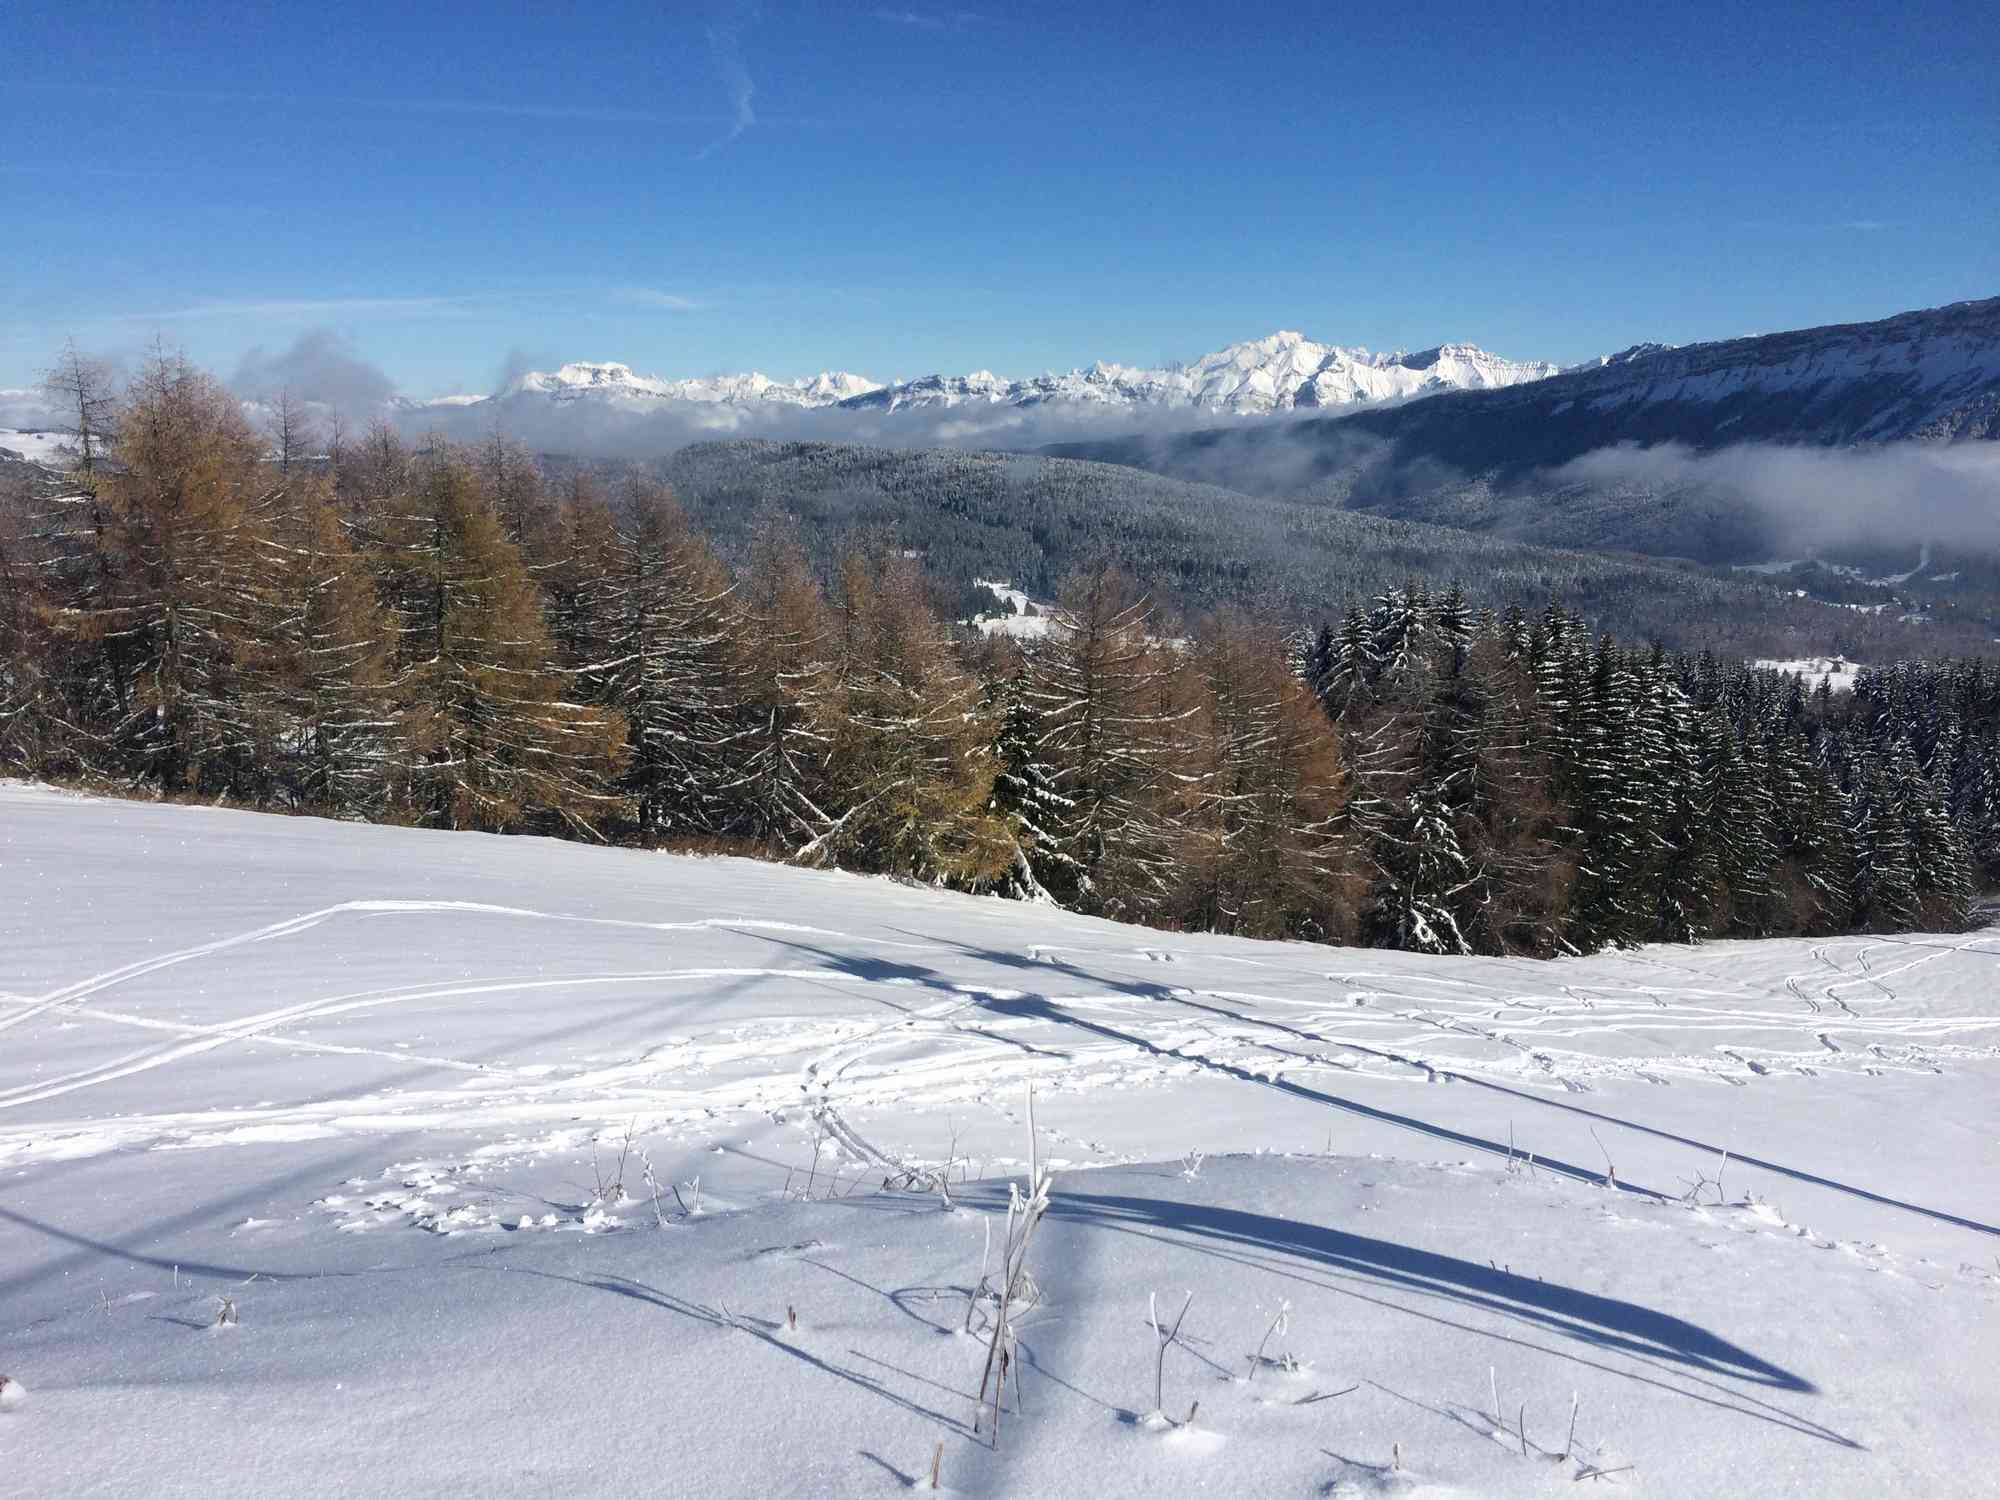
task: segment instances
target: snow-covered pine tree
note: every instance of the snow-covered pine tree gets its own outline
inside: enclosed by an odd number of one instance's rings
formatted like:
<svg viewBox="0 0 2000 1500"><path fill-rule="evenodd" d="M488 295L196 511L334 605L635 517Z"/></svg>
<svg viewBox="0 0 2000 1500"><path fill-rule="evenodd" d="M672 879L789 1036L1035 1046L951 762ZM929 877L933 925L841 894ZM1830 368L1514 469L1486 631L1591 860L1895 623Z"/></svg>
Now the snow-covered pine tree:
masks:
<svg viewBox="0 0 2000 1500"><path fill-rule="evenodd" d="M988 679L985 707L996 726L993 749L995 772L991 807L1009 822L1018 854L1014 867L1001 881L1002 892L1016 899L1055 901L1052 888L1073 892L1081 875L1074 856L1059 843L1054 831L1073 810L1073 801L1058 790L1055 769L1043 755L1044 724L1029 695L1029 671L1024 651L1001 638L1007 665Z"/></svg>
<svg viewBox="0 0 2000 1500"><path fill-rule="evenodd" d="M1816 762L1802 733L1778 728L1768 738L1765 756L1771 790L1775 839L1779 863L1776 881L1791 930L1817 936L1845 928L1851 913L1852 851L1839 792L1831 777Z"/></svg>
<svg viewBox="0 0 2000 1500"><path fill-rule="evenodd" d="M724 787L730 828L787 853L804 847L825 832L832 822L833 792L828 763L831 741L823 726L836 682L833 628L824 594L780 516L760 517L750 566L739 592L742 636L738 643L738 682L732 757L736 775Z"/></svg>
<svg viewBox="0 0 2000 1500"><path fill-rule="evenodd" d="M631 495L615 536L603 656L581 670L603 689L603 700L626 720L629 755L621 784L634 800L640 829L647 834L723 831L731 821L727 790L737 775L731 763L738 698L738 644L742 631L731 578L665 491L651 485Z"/></svg>
<svg viewBox="0 0 2000 1500"><path fill-rule="evenodd" d="M1332 642L1328 667L1318 689L1320 699L1330 717L1337 720L1366 701L1369 687L1380 666L1367 617L1358 606L1351 606L1344 614L1339 632Z"/></svg>
<svg viewBox="0 0 2000 1500"><path fill-rule="evenodd" d="M1930 931L1962 931L1971 924L1973 880L1965 843L1951 817L1943 792L1919 772L1907 788L1906 799L1919 926Z"/></svg>
<svg viewBox="0 0 2000 1500"><path fill-rule="evenodd" d="M1172 703L1172 651L1154 641L1154 608L1126 574L1108 567L1074 577L1063 589L1044 640L1030 658L1026 697L1044 727L1039 754L1053 768L1056 791L1069 802L1051 829L1054 844L1074 863L1075 884L1050 888L1063 905L1138 921L1162 909L1170 894L1175 838L1164 808L1162 787L1173 722L1181 710Z"/></svg>
<svg viewBox="0 0 2000 1500"><path fill-rule="evenodd" d="M1650 904L1652 941L1694 943L1713 932L1719 903L1717 841L1704 774L1700 726L1675 674L1662 666L1650 673L1640 760L1646 791L1646 824L1653 854L1647 893Z"/></svg>
<svg viewBox="0 0 2000 1500"><path fill-rule="evenodd" d="M1731 932L1755 936L1768 932L1771 923L1772 877L1778 858L1770 794L1761 765L1751 759L1751 752L1722 713L1710 710L1701 717L1705 818L1715 843L1717 874L1724 900L1723 919Z"/></svg>
<svg viewBox="0 0 2000 1500"><path fill-rule="evenodd" d="M1862 771L1860 784L1851 801L1850 825L1855 864L1852 886L1854 923L1864 931L1906 931L1915 924L1920 911L1905 786L1889 755L1870 756Z"/></svg>
<svg viewBox="0 0 2000 1500"><path fill-rule="evenodd" d="M1368 935L1376 945L1426 953L1465 953L1471 949L1454 912L1457 897L1471 876L1451 818L1435 786L1425 783L1413 788L1401 813L1374 843L1378 874L1368 921Z"/></svg>
<svg viewBox="0 0 2000 1500"><path fill-rule="evenodd" d="M1589 679L1570 718L1574 728L1564 776L1580 860L1579 879L1566 920L1566 940L1580 951L1635 942L1646 929L1628 899L1639 887L1650 854L1638 776L1631 756L1637 697L1634 672L1607 636L1589 659Z"/></svg>

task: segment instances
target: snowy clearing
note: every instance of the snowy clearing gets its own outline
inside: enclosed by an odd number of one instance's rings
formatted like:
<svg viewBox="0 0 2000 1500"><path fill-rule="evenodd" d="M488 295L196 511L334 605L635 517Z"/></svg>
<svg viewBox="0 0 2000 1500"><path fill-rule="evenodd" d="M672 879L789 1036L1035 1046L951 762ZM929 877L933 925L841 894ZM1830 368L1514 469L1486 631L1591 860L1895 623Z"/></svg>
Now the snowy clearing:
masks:
<svg viewBox="0 0 2000 1500"><path fill-rule="evenodd" d="M930 1487L990 1494L1691 1495L2000 1494L2000 932L1654 948L1578 961L1452 960L1162 933L858 877L579 846L98 800L0 782L0 1376L0 1471L31 1495L883 1495ZM977 1402L995 1304L973 1294L1028 1156L1028 1086L1055 1194L1029 1253L997 1449Z"/></svg>
<svg viewBox="0 0 2000 1500"><path fill-rule="evenodd" d="M1865 665L1840 657L1813 657L1790 659L1759 659L1749 662L1752 668L1799 675L1809 688L1816 688L1823 680L1831 692L1852 692Z"/></svg>

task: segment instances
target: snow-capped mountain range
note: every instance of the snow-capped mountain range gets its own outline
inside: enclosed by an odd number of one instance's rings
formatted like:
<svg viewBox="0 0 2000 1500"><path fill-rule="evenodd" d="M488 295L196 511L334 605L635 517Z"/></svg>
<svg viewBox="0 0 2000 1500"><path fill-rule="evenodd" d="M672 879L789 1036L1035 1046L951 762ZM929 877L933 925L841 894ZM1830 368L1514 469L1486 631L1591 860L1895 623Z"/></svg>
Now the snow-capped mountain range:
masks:
<svg viewBox="0 0 2000 1500"><path fill-rule="evenodd" d="M1416 353L1374 353L1365 349L1317 343L1294 331L1282 331L1265 338L1237 343L1184 366L1154 369L1100 361L1084 369L1011 380L984 370L885 383L843 370L787 382L755 373L688 379L666 379L640 374L621 362L573 362L552 371L528 371L488 398L449 397L406 404L414 408L531 402L595 402L641 410L672 402L736 406L842 407L870 413L964 407L1035 407L1054 403L1258 415L1285 410L1381 404L1449 390L1496 389L1558 374L1555 364L1510 361L1468 344L1448 344Z"/></svg>

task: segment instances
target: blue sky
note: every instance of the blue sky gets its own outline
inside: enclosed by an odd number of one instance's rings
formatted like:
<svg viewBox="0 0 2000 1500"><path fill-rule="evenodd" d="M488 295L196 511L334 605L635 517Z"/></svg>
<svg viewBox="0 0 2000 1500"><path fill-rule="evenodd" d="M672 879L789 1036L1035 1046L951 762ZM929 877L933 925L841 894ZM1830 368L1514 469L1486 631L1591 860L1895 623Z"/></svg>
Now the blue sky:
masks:
<svg viewBox="0 0 2000 1500"><path fill-rule="evenodd" d="M1989 4L1304 5L887 0L550 5L15 4L0 28L0 187L10 211L0 302L0 386L32 381L64 338L118 355L161 337L228 375L249 350L327 328L412 395L489 388L510 359L613 358L668 376L757 368L784 378L842 366L883 379L985 366L1015 376L1107 358L1155 364L1284 327L1380 349L1466 339L1511 356L1571 360L1650 338L1676 342L1830 322L2000 292L2000 8Z"/></svg>

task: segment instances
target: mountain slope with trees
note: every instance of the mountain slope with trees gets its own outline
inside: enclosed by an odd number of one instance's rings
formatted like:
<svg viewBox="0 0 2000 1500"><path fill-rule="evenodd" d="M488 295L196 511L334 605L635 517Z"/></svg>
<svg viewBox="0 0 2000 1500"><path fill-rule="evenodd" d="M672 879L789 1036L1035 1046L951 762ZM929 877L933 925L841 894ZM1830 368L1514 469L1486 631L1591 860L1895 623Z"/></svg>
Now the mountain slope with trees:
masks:
<svg viewBox="0 0 2000 1500"><path fill-rule="evenodd" d="M126 392L106 462L50 480L0 516L0 764L37 777L353 818L639 842L705 840L781 858L1037 899L1154 926L1452 952L1551 953L1708 936L1962 927L1977 887L2000 876L2000 674L1983 658L1863 672L1850 696L1714 656L1622 647L1560 603L1499 611L1413 579L1305 633L1225 605L1170 627L1139 580L1102 561L1069 574L1043 638L1020 643L954 628L918 553L892 536L819 572L797 542L798 520L767 504L735 574L652 476L634 472L608 497L583 472L559 495L510 446L408 448L385 426L321 466L274 460L221 387L177 357L157 356Z"/></svg>

